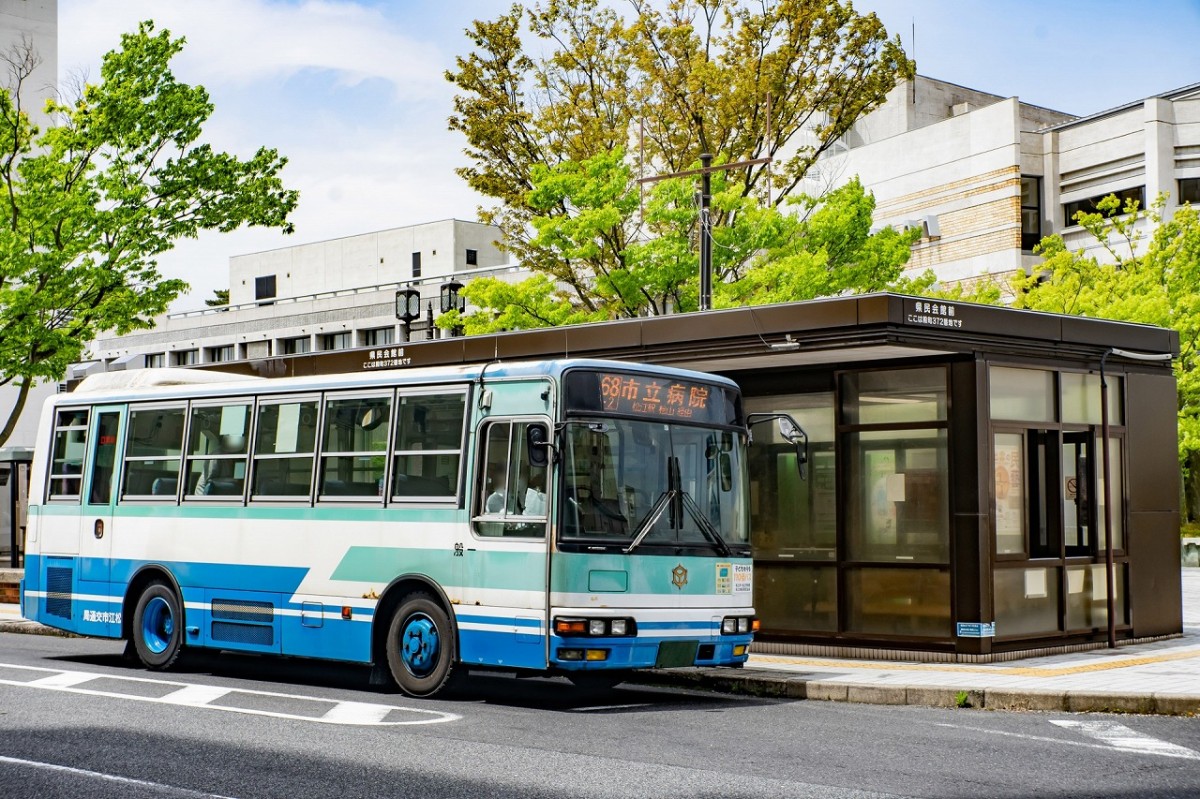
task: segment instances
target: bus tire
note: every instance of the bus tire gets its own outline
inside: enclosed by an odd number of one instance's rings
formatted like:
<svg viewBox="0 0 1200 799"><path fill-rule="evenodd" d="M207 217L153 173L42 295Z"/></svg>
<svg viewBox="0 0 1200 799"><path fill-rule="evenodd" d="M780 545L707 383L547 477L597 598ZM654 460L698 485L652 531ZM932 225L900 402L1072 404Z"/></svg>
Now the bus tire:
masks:
<svg viewBox="0 0 1200 799"><path fill-rule="evenodd" d="M161 582L153 582L147 586L138 599L135 611L131 633L138 659L148 668L156 670L167 670L174 665L183 648L183 637L184 621L181 604L173 589Z"/></svg>
<svg viewBox="0 0 1200 799"><path fill-rule="evenodd" d="M426 593L413 593L404 598L390 621L386 646L388 666L395 682L404 693L416 697L431 697L448 686L457 666L456 640L449 616L440 604Z"/></svg>

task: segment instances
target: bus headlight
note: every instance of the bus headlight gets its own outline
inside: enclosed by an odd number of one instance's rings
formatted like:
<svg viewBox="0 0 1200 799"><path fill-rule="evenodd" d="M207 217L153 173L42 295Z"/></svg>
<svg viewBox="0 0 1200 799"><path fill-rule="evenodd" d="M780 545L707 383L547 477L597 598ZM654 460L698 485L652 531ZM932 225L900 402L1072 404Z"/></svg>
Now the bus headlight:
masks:
<svg viewBox="0 0 1200 799"><path fill-rule="evenodd" d="M758 631L759 627L759 622L757 618L746 616L729 616L723 618L721 624L721 635L747 635Z"/></svg>
<svg viewBox="0 0 1200 799"><path fill-rule="evenodd" d="M555 634L564 637L623 637L636 635L636 621L631 618L593 618L571 617L555 617L553 624L553 630Z"/></svg>

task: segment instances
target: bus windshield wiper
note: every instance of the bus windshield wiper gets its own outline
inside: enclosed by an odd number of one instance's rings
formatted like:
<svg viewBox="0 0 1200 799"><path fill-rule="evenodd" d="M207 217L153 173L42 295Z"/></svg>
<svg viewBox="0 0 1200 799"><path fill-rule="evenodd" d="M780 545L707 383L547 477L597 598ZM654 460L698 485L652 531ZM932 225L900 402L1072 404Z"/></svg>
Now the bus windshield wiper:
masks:
<svg viewBox="0 0 1200 799"><path fill-rule="evenodd" d="M726 557L732 557L732 550L717 529L703 513L693 498L685 492L681 492L684 507L696 522L701 532L717 549L719 553Z"/></svg>
<svg viewBox="0 0 1200 799"><path fill-rule="evenodd" d="M678 489L670 489L662 494L651 508L649 512L638 526L633 541L622 551L626 554L630 553L641 544L670 504L678 492Z"/></svg>

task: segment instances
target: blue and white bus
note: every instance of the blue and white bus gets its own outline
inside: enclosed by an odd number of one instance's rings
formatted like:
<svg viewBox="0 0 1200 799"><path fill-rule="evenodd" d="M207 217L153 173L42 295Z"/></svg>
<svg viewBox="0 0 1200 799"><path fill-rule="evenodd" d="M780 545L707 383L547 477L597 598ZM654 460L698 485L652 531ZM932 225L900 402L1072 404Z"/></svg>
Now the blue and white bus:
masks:
<svg viewBox="0 0 1200 799"><path fill-rule="evenodd" d="M22 610L28 619L82 635L124 639L146 668L168 669L186 647L277 654L372 664L412 696L432 696L472 666L564 675L576 682L616 683L633 668L738 665L746 661L755 626L748 526L747 427L738 387L727 379L676 369L590 360L557 360L270 379L171 368L97 374L46 402L32 472Z"/></svg>

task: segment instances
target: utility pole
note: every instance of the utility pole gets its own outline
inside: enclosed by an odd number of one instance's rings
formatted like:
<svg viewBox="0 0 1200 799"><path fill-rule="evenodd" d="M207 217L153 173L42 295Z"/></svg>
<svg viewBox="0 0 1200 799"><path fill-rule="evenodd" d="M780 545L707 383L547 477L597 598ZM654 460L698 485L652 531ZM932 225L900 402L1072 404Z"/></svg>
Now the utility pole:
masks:
<svg viewBox="0 0 1200 799"><path fill-rule="evenodd" d="M772 157L767 157L712 166L712 154L704 153L699 156L702 168L638 179L638 184L645 184L667 179L697 175L701 176L699 249L700 283L699 310L704 311L711 310L712 291L711 232L711 173L719 171L723 171L772 162Z"/></svg>

